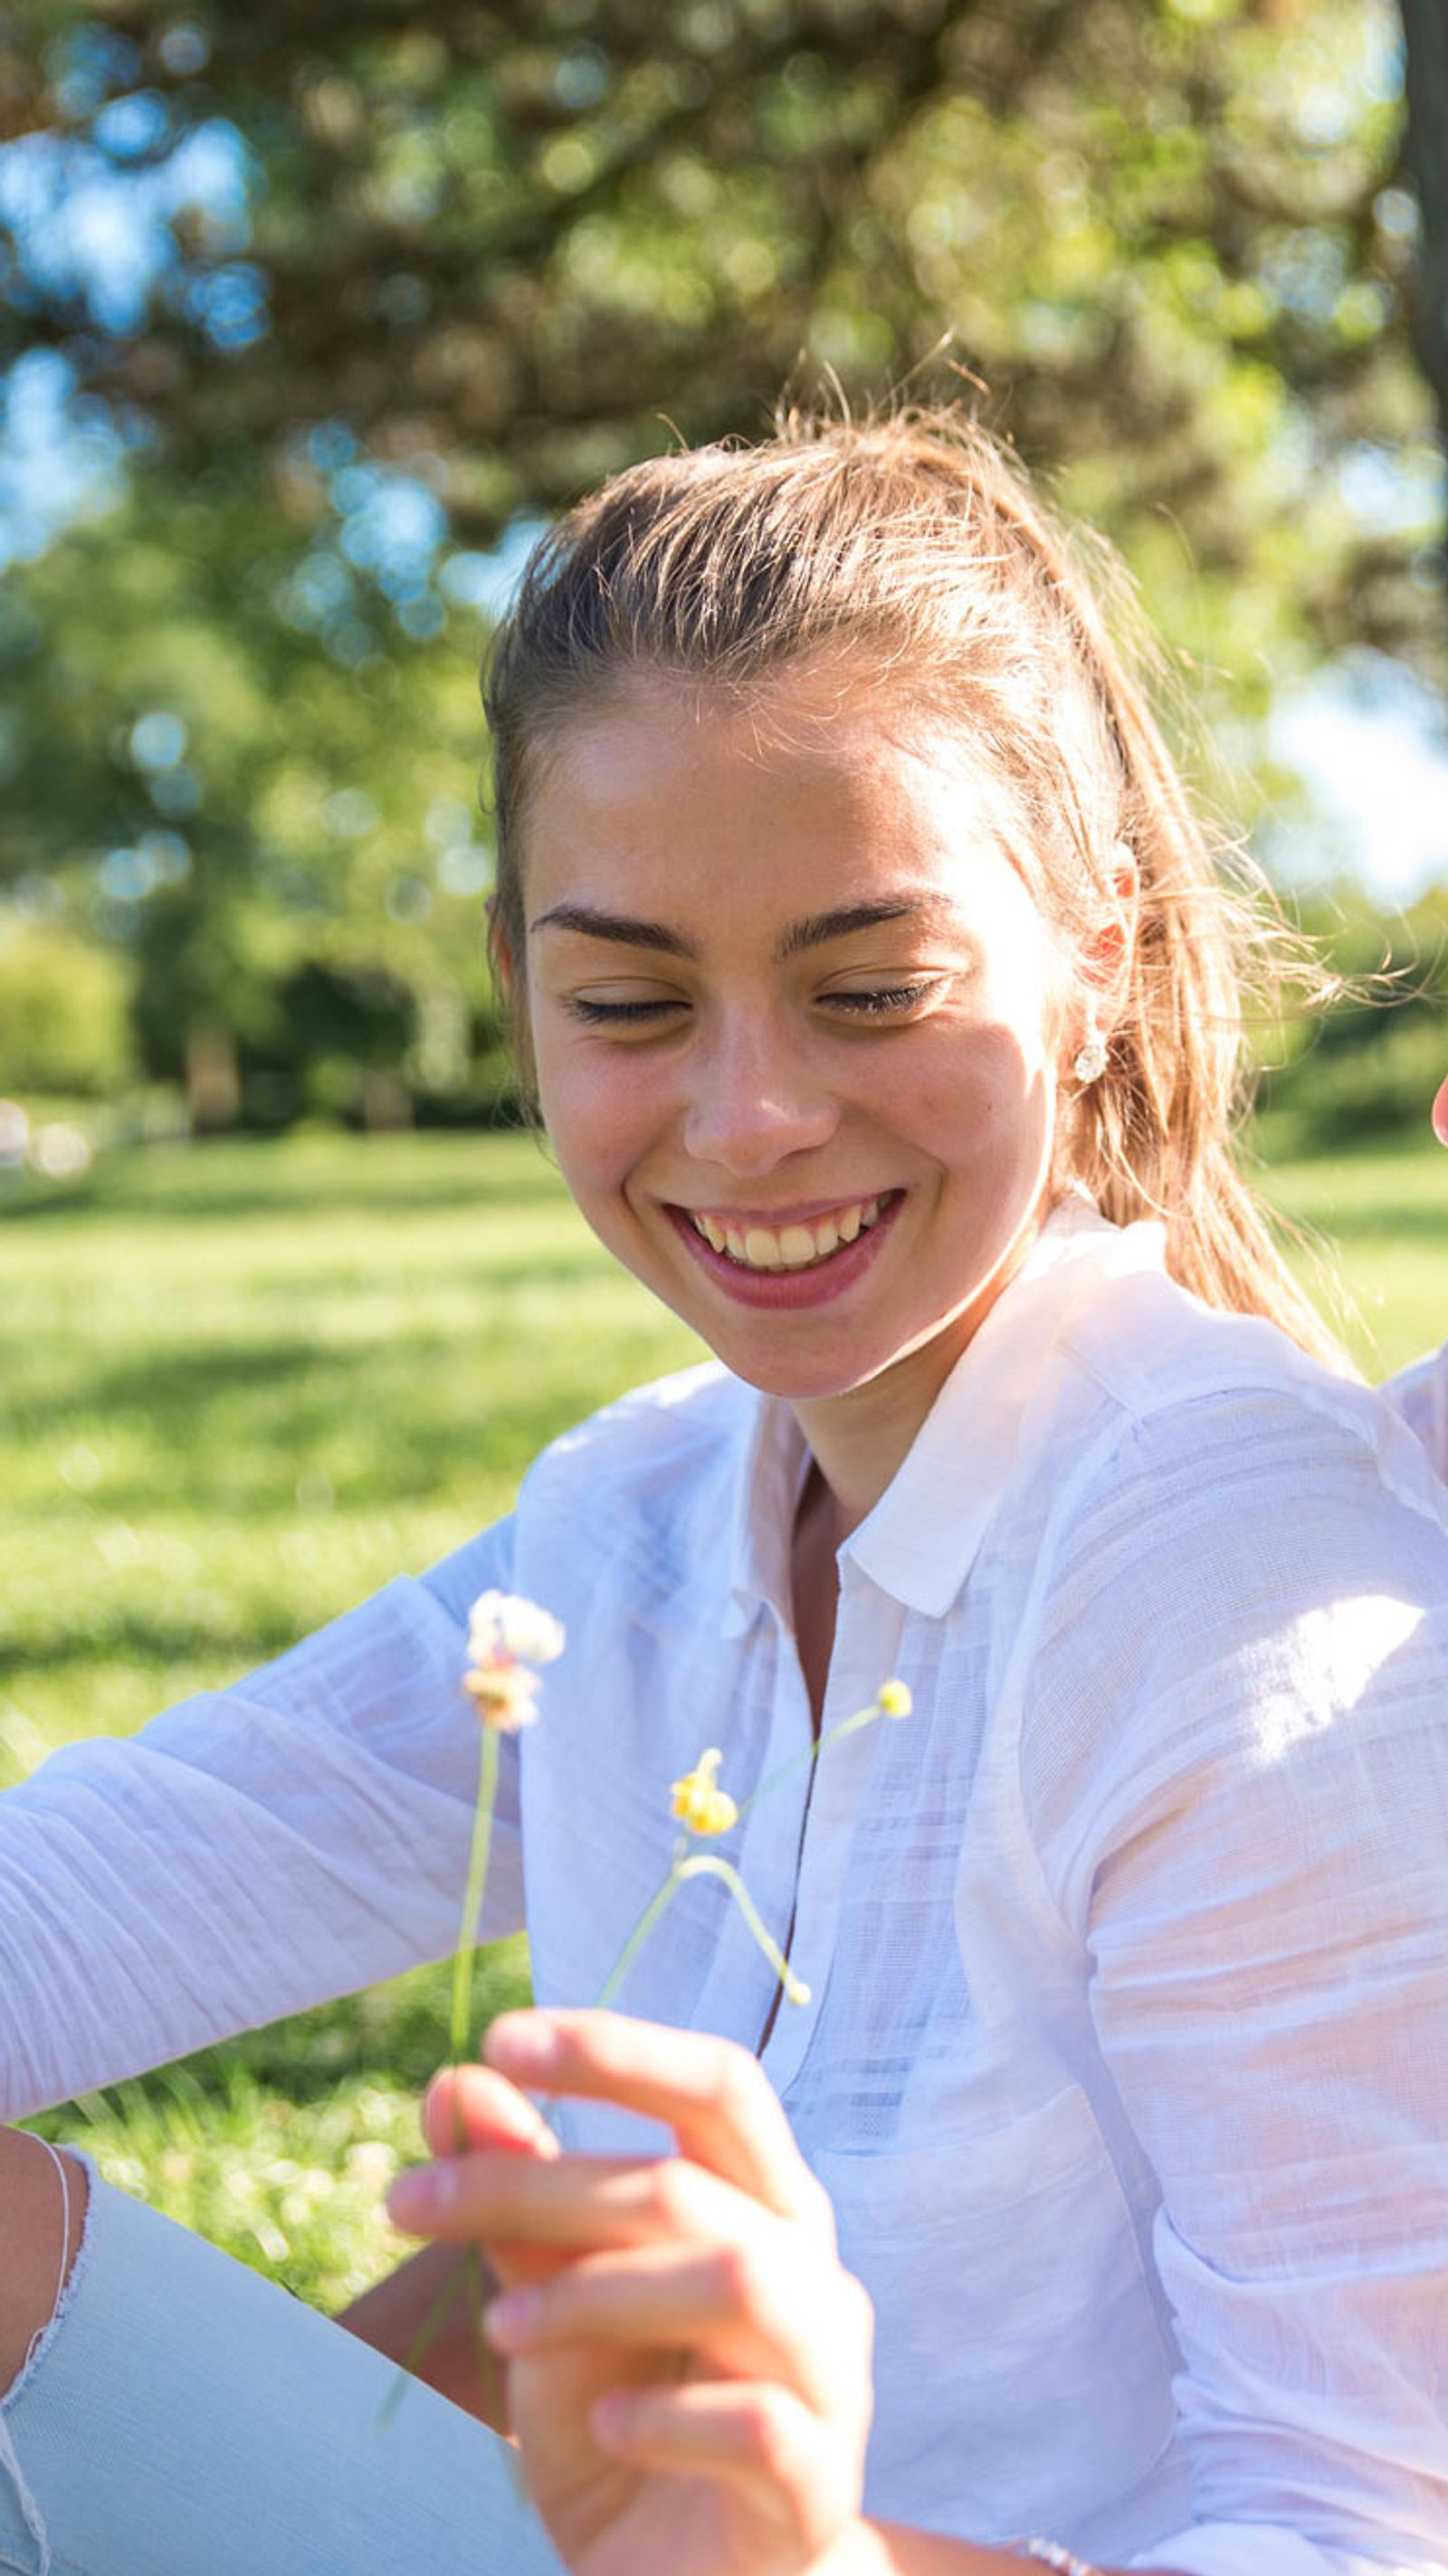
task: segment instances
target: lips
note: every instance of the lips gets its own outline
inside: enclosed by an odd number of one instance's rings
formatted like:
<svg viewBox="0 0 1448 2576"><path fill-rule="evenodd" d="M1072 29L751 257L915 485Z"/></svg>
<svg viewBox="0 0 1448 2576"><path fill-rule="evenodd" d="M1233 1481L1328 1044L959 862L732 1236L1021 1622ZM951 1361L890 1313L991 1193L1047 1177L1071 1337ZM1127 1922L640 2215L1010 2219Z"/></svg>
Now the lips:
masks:
<svg viewBox="0 0 1448 2576"><path fill-rule="evenodd" d="M749 1273L797 1272L811 1269L873 1228L896 1193L892 1192L842 1204L808 1221L798 1220L774 1227L754 1215L744 1219L723 1212L689 1209L684 1212L695 1232L715 1251Z"/></svg>

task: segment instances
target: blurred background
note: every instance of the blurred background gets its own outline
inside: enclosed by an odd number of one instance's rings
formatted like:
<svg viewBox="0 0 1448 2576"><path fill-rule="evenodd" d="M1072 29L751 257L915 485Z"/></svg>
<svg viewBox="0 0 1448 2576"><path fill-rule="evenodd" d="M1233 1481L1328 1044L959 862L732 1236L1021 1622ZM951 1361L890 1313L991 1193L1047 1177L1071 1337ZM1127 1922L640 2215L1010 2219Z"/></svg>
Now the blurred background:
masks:
<svg viewBox="0 0 1448 2576"><path fill-rule="evenodd" d="M1296 1094L1315 1136L1418 1117L1435 1074L1448 902L1448 615L1435 395L1448 400L1448 38L1437 1L1345 0L456 0L254 0L245 10L13 0L0 50L0 561L0 1096L0 1159L59 1183L116 1136L487 1122L508 1086L482 955L490 858L474 674L486 628L544 517L607 470L670 441L758 431L781 391L949 390L961 368L1060 500L1115 538L1167 643L1181 708L1213 745L1203 787L1354 968L1389 960L1409 969L1392 1019L1346 1010Z"/></svg>
<svg viewBox="0 0 1448 2576"><path fill-rule="evenodd" d="M1116 539L1165 642L1169 718L1204 793L1352 973L1393 969L1389 1008L1361 989L1315 1031L1265 1032L1261 1172L1276 1206L1333 1239L1320 1286L1375 1376L1444 1335L1448 1173L1425 1116L1448 1057L1448 632L1440 418L1448 403L1448 17L1441 1L1070 0L248 0L245 6L9 0L0 45L0 1786L75 1736L132 1730L162 1704L212 1689L503 1511L539 1445L625 1385L698 1355L696 1344L591 1241L512 1107L483 951L491 867L475 674L489 626L547 515L609 469L672 442L762 430L780 394L948 393L966 381L1059 499ZM46 2115L118 2180L322 2305L362 2288L392 2257L379 2189L416 2143L415 2092L446 2047L445 1977L429 1969ZM488 2002L521 1990L516 1946L488 1963Z"/></svg>

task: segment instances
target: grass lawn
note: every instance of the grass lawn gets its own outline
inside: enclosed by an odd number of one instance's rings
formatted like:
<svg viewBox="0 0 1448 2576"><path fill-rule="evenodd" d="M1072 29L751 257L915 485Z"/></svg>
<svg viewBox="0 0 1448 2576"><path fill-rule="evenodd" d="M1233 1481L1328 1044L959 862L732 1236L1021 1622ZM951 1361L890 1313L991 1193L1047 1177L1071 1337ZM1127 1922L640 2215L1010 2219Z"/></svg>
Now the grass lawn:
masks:
<svg viewBox="0 0 1448 2576"><path fill-rule="evenodd" d="M535 1145L524 1137L315 1138L112 1158L80 1193L0 1208L0 1418L4 1423L4 1598L0 1608L0 1783L24 1776L53 1744L97 1732L128 1733L158 1706L232 1677L403 1569L419 1569L507 1506L522 1468L549 1436L629 1383L697 1356L699 1347L592 1244ZM378 2214L381 2184L416 2145L415 2095L444 2050L446 1971L433 1970L217 2048L35 2124L89 2145L105 2172L320 2305L336 2304L375 2277L398 2248ZM1389 1370L1448 1331L1448 1160L1428 1144L1334 1163L1273 1160L1269 1188L1290 1216L1336 1239L1359 1316L1350 1337L1370 1375ZM522 1991L524 1960L508 1948L490 1960L490 2001Z"/></svg>

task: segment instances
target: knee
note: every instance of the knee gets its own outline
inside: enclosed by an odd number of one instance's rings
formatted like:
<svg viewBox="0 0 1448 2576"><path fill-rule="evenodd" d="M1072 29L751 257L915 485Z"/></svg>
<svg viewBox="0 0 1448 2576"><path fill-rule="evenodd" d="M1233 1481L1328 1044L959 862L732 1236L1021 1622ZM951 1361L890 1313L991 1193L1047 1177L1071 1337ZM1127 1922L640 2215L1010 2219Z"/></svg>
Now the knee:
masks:
<svg viewBox="0 0 1448 2576"><path fill-rule="evenodd" d="M88 2180L84 2166L62 2150L50 2152L40 2140L21 2131L0 2130L0 2395L22 2371L35 2338L51 2320L80 2244L88 2199Z"/></svg>

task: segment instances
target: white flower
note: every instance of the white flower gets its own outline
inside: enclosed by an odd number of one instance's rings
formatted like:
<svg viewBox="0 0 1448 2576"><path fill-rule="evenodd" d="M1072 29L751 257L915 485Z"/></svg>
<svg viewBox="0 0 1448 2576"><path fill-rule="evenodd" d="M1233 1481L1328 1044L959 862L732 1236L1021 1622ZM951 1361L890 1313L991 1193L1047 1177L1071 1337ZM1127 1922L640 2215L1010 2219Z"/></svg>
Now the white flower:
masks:
<svg viewBox="0 0 1448 2576"><path fill-rule="evenodd" d="M518 1662L503 1661L468 1667L463 1676L463 1687L484 1727L500 1733L515 1733L538 1717L539 1678L533 1670Z"/></svg>
<svg viewBox="0 0 1448 2576"><path fill-rule="evenodd" d="M514 1662L543 1666L558 1659L566 1643L563 1626L551 1614L527 1598L487 1589L472 1604L468 1630L468 1654L471 1665L484 1666Z"/></svg>
<svg viewBox="0 0 1448 2576"><path fill-rule="evenodd" d="M485 1729L512 1734L538 1716L538 1667L556 1660L566 1642L561 1624L539 1606L523 1597L488 1589L475 1600L468 1620L468 1665L462 1683Z"/></svg>

